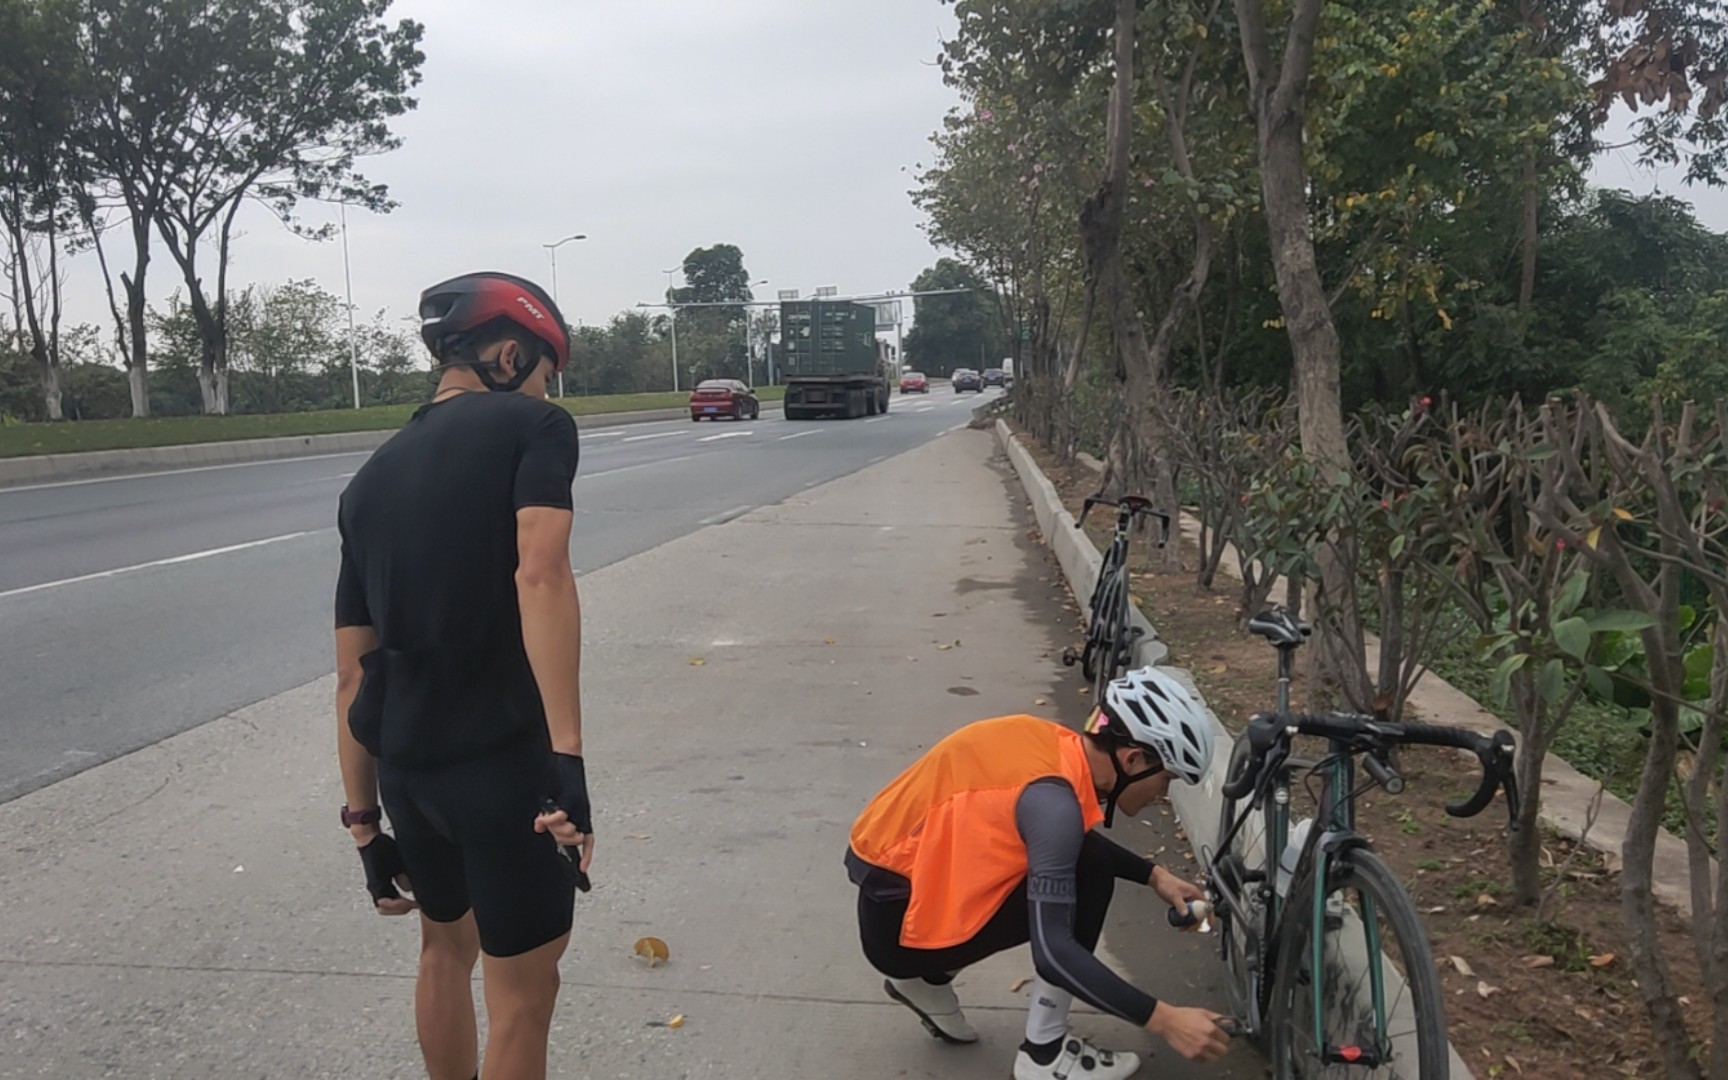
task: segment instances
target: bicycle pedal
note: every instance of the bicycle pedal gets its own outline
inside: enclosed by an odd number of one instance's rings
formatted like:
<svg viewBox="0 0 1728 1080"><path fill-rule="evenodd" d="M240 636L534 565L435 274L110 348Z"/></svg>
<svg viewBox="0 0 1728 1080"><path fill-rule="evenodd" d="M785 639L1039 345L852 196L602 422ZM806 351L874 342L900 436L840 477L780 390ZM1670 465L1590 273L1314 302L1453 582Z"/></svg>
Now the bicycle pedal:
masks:
<svg viewBox="0 0 1728 1080"><path fill-rule="evenodd" d="M1144 636L1145 632L1145 627L1134 626L1129 628L1129 636L1133 639L1137 639Z"/></svg>

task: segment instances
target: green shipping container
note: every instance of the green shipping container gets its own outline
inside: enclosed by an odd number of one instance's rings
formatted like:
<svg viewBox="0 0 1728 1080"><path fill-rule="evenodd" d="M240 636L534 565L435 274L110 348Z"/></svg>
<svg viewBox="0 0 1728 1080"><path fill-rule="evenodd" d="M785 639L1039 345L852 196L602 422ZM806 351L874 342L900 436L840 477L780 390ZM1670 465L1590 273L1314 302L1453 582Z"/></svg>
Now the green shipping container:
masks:
<svg viewBox="0 0 1728 1080"><path fill-rule="evenodd" d="M806 300L781 303L781 323L784 354L783 375L785 379L867 375L875 375L877 366L874 312L871 307L844 301Z"/></svg>

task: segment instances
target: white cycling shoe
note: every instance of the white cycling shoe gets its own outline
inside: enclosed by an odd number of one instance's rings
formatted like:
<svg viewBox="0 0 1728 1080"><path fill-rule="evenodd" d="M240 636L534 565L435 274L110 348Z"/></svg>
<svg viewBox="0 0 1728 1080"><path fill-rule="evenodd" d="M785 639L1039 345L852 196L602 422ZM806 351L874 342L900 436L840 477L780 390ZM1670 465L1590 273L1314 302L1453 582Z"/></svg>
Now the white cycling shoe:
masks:
<svg viewBox="0 0 1728 1080"><path fill-rule="evenodd" d="M1013 1080L1124 1080L1137 1072L1142 1064L1139 1056L1132 1052L1103 1050L1081 1037L1070 1034L1065 1037L1057 1058L1050 1065L1039 1065L1023 1048L1018 1052L1013 1072Z"/></svg>
<svg viewBox="0 0 1728 1080"><path fill-rule="evenodd" d="M978 1041L979 1035L964 1016L952 985L935 985L920 979L901 979L887 978L884 983L884 989L891 998L906 1006L915 1013L932 1036L952 1044L970 1044Z"/></svg>

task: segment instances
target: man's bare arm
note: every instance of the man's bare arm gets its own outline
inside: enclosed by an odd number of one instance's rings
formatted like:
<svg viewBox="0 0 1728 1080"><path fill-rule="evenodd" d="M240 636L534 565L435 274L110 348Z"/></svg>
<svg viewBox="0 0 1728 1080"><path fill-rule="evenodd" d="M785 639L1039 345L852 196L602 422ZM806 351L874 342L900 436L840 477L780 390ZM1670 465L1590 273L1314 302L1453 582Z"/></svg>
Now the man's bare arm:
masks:
<svg viewBox="0 0 1728 1080"><path fill-rule="evenodd" d="M347 717L359 690L362 678L361 657L379 647L376 631L372 626L349 626L335 629L337 669L336 705L338 753L346 804L356 810L379 806L377 765L374 757L354 738ZM363 845L380 831L378 825L356 825L349 828L357 843Z"/></svg>
<svg viewBox="0 0 1728 1080"><path fill-rule="evenodd" d="M578 593L569 559L569 540L573 515L570 510L533 505L517 510L518 564L516 583L524 644L546 714L553 751L578 756L583 754L580 693L581 619Z"/></svg>

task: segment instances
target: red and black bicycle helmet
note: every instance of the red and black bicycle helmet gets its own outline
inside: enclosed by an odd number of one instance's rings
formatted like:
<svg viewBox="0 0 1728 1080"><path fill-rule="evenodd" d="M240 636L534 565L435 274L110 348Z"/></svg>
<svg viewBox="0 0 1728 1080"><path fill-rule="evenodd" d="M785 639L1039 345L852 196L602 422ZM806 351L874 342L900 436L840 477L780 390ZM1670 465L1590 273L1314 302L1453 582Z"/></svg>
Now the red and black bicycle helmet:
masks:
<svg viewBox="0 0 1728 1080"><path fill-rule="evenodd" d="M567 325L554 302L544 290L526 279L499 272L477 272L456 277L424 290L419 306L423 340L434 356L442 360L445 352L469 333L499 318L509 319L544 342L551 353L555 372L562 372L568 364L570 353Z"/></svg>

